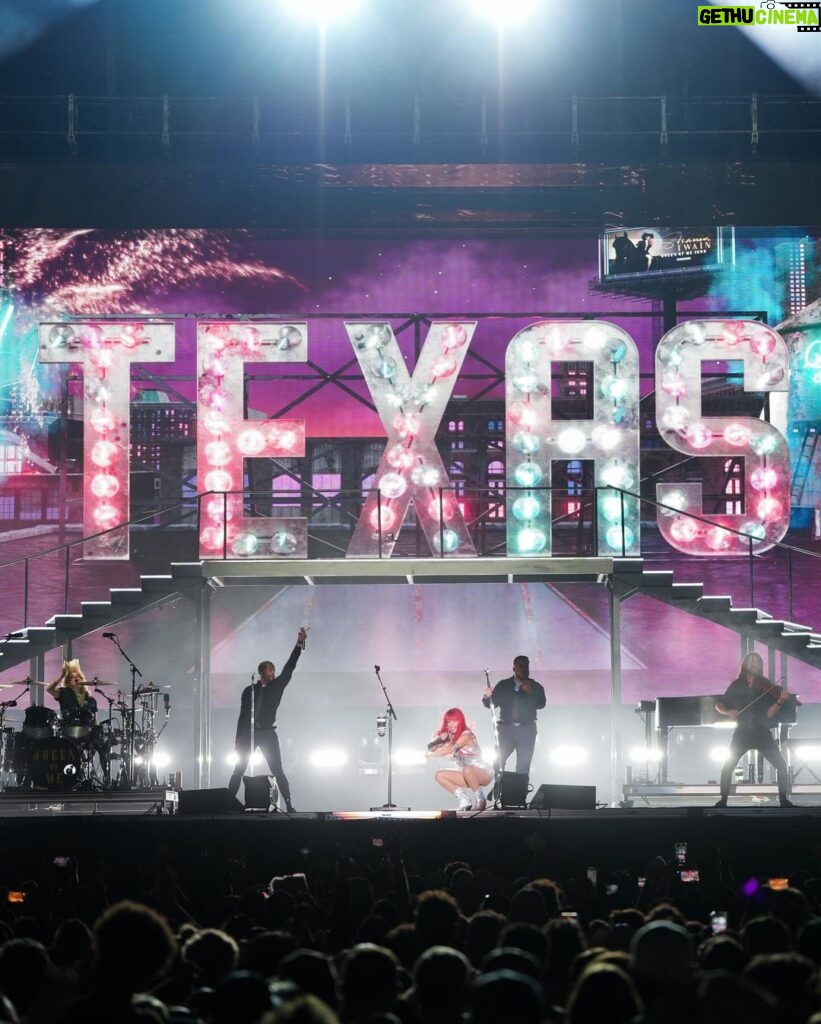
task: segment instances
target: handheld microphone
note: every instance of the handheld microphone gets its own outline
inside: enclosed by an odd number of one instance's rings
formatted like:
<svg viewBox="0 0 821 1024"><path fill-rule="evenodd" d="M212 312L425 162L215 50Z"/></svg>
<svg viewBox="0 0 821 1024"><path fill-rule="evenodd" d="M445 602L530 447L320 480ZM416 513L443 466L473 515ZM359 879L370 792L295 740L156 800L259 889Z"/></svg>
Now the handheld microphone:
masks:
<svg viewBox="0 0 821 1024"><path fill-rule="evenodd" d="M111 639L115 639L118 635L112 632L103 632L102 635L103 638Z"/></svg>
<svg viewBox="0 0 821 1024"><path fill-rule="evenodd" d="M0 703L0 707L9 708L18 706L17 700L10 700L12 701L4 702Z"/></svg>
<svg viewBox="0 0 821 1024"><path fill-rule="evenodd" d="M164 692L163 696L164 710L166 718L168 718L170 713L170 695Z"/></svg>

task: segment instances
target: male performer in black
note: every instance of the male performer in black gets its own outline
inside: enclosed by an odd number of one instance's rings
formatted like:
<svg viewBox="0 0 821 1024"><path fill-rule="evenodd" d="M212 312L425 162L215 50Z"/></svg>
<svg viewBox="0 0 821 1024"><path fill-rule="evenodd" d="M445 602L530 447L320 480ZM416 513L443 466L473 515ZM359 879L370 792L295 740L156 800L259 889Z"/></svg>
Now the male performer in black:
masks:
<svg viewBox="0 0 821 1024"><path fill-rule="evenodd" d="M295 812L291 802L290 787L283 769L280 748L276 728L276 714L286 686L290 680L307 638L307 628L301 627L298 634L297 642L280 675L276 677L274 664L269 661L262 661L258 667L259 680L243 690L236 734L237 761L228 784L229 792L235 796L239 788L239 784L252 756L252 702L254 710L253 744L260 749L267 762L285 802L288 812Z"/></svg>
<svg viewBox="0 0 821 1024"><path fill-rule="evenodd" d="M482 702L488 709L492 704L500 710L497 728L499 751L499 772L504 771L505 765L511 754L516 751L516 772L529 776L537 732L536 712L546 706L546 697L542 685L529 677L529 658L520 654L513 660L513 676L500 681L491 689L489 685L485 691Z"/></svg>

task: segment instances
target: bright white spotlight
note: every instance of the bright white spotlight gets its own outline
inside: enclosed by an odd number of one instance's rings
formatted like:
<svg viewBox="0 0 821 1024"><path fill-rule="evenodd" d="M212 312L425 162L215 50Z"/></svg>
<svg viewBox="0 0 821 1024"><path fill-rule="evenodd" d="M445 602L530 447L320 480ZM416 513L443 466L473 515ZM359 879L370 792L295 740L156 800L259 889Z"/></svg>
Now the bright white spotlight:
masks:
<svg viewBox="0 0 821 1024"><path fill-rule="evenodd" d="M499 29L524 23L535 11L538 5L537 0L505 0L501 2L497 0L469 0L470 6L476 13L496 24Z"/></svg>
<svg viewBox="0 0 821 1024"><path fill-rule="evenodd" d="M712 747L709 753L709 756L712 761L719 763L723 763L728 757L728 747L723 746L721 747Z"/></svg>
<svg viewBox="0 0 821 1024"><path fill-rule="evenodd" d="M226 763L230 766L235 766L238 762L239 758L236 751L231 751L225 758Z"/></svg>
<svg viewBox="0 0 821 1024"><path fill-rule="evenodd" d="M282 5L291 16L297 17L302 20L309 20L323 25L349 17L356 13L360 0L282 0Z"/></svg>
<svg viewBox="0 0 821 1024"><path fill-rule="evenodd" d="M171 757L168 753L162 752L155 752L152 760L153 766L159 769L166 768L171 762Z"/></svg>
<svg viewBox="0 0 821 1024"><path fill-rule="evenodd" d="M816 761L821 760L821 746L815 745L809 745L796 748L794 752L797 757L803 761Z"/></svg>
<svg viewBox="0 0 821 1024"><path fill-rule="evenodd" d="M567 767L580 765L586 761L587 757L587 751L579 746L569 745L563 745L554 748L550 753L550 759L554 764Z"/></svg>
<svg viewBox="0 0 821 1024"><path fill-rule="evenodd" d="M316 768L334 768L343 766L348 762L348 757L345 751L338 748L320 748L315 750L310 754L309 760L312 766Z"/></svg>
<svg viewBox="0 0 821 1024"><path fill-rule="evenodd" d="M426 761L425 755L423 751L407 748L403 748L397 750L393 755L393 760L396 765L402 767L408 767L424 765Z"/></svg>
<svg viewBox="0 0 821 1024"><path fill-rule="evenodd" d="M630 758L632 763L649 762L658 762L662 756L662 751L656 748L636 747L630 750Z"/></svg>

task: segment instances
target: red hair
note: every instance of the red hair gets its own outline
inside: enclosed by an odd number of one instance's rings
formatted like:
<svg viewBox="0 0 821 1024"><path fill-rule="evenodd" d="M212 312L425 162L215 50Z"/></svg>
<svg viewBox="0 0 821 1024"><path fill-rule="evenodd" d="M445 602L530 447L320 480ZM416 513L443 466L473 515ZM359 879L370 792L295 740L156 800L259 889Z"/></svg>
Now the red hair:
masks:
<svg viewBox="0 0 821 1024"><path fill-rule="evenodd" d="M452 708L447 710L444 714L441 725L436 735L447 735L447 726L448 720L455 720L457 723L457 729L454 736L454 740L458 740L463 733L470 730L466 722L464 712L458 708Z"/></svg>

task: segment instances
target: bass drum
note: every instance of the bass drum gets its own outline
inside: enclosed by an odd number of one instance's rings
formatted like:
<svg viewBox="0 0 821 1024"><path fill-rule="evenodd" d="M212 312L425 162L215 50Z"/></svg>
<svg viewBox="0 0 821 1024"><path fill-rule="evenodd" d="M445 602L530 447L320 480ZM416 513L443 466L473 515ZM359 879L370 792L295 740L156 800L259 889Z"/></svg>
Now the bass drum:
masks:
<svg viewBox="0 0 821 1024"><path fill-rule="evenodd" d="M49 790L61 790L73 788L80 780L81 754L76 744L65 738L55 737L49 740L40 740L32 743L29 752L29 776L34 787Z"/></svg>

